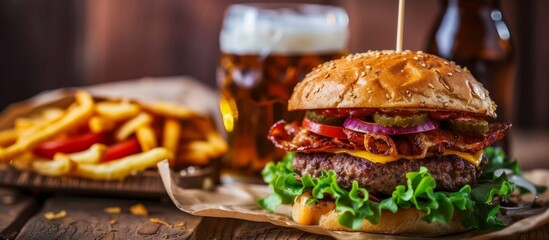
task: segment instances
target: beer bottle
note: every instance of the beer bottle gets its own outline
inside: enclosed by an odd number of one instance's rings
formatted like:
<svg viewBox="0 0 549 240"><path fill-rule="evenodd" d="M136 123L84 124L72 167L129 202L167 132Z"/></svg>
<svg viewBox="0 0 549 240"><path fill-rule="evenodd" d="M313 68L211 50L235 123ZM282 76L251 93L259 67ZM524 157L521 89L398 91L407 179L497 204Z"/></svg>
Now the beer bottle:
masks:
<svg viewBox="0 0 549 240"><path fill-rule="evenodd" d="M499 0L440 0L441 13L434 27L427 47L427 51L453 61L471 71L474 77L483 84L490 93L490 97L498 105L497 112L499 122L511 121L513 117L513 106L515 71L514 56L510 32L501 13ZM499 144L509 153L509 138L507 137Z"/></svg>

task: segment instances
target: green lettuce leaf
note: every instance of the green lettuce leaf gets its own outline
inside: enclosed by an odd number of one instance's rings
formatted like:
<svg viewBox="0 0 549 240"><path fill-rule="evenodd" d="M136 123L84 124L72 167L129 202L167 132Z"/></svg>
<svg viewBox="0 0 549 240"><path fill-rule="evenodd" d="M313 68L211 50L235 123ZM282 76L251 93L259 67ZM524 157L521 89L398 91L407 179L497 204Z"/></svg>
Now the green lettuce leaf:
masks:
<svg viewBox="0 0 549 240"><path fill-rule="evenodd" d="M454 192L436 191L436 184L435 180L425 167L420 167L419 172L410 172L406 174L407 181L406 185L398 185L390 196L379 201L370 201L367 189L358 186L358 182L354 181L351 188L347 190L337 185L337 175L332 171L323 171L319 177L314 177L310 175L300 176L293 171L292 164L294 153L288 153L281 162L267 164L262 173L264 179L274 190L273 194L265 198L258 200L260 206L272 212L279 204L292 204L297 197L307 191L311 191L312 197L306 204L311 204L328 196L335 200L336 210L340 212L338 219L339 223L346 227L355 229L360 228L365 219L376 225L381 221L383 209L395 213L400 208L404 209L413 207L426 213L422 220L431 223L436 222L447 223L451 221L457 211L462 212L462 224L469 229L496 229L504 226L496 216L499 209L499 205L492 205L493 196L499 195L503 199L507 199L514 189L514 184L508 182L505 174L497 178L484 180L483 182L472 187L468 185L464 186L458 191Z"/></svg>
<svg viewBox="0 0 549 240"><path fill-rule="evenodd" d="M506 156L505 152L501 148L487 147L484 151L487 158L488 162L484 169L480 179L483 180L492 180L495 178L494 173L497 169L503 168L512 170L514 175L522 176L522 173L516 159L512 160ZM540 194L546 191L546 187L541 185L535 185L537 191ZM526 190L521 188L521 193L523 194L529 192Z"/></svg>

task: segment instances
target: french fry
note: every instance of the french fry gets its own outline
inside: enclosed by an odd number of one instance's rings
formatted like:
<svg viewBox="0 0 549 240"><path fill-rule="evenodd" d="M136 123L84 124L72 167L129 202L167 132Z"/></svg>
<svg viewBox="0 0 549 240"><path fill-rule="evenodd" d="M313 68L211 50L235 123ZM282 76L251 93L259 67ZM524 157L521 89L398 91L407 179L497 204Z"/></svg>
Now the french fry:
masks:
<svg viewBox="0 0 549 240"><path fill-rule="evenodd" d="M137 127L136 133L137 139L141 147L142 151L147 151L154 148L158 146L157 143L156 136L153 130L150 126L142 126L138 128Z"/></svg>
<svg viewBox="0 0 549 240"><path fill-rule="evenodd" d="M141 171L153 166L158 162L165 159L169 159L171 164L175 163L174 155L179 155L177 159L189 165L207 165L211 159L218 157L227 150L227 145L222 137L216 132L214 127L208 119L199 116L189 109L175 104L164 102L158 102L151 105L142 105L125 101L120 102L108 101L95 103L91 95L83 91L77 91L75 101L65 110L58 108L47 108L42 111L27 118L17 118L14 129L0 130L0 163L9 161L12 166L20 170L32 171L47 176L73 176L97 180L118 180L123 179L136 171ZM46 141L57 139L69 139L80 136L81 132L77 132L86 124L92 133L107 133L113 136L116 141L124 141L134 134L143 152L107 162L101 163L105 156L107 148L104 144L97 143L84 151L68 154L59 152L54 155L53 160L44 159L33 154L33 149ZM157 137L157 133L162 133L161 143Z"/></svg>
<svg viewBox="0 0 549 240"><path fill-rule="evenodd" d="M131 119L126 122L120 127L118 129L115 133L115 136L114 134L116 140L121 141L126 139L134 133L138 128L146 125L150 125L152 121L152 116L146 113L140 113L140 114Z"/></svg>
<svg viewBox="0 0 549 240"><path fill-rule="evenodd" d="M49 126L63 117L63 114L59 115L48 114L43 117L33 118L25 118L17 119L15 123L16 129L18 133L18 140L26 138L45 128L48 128Z"/></svg>
<svg viewBox="0 0 549 240"><path fill-rule="evenodd" d="M171 157L171 153L167 149L160 147L141 153L132 155L105 163L97 164L78 164L74 173L74 175L84 178L96 180L121 180L128 176L135 171L142 171L149 167L153 166L160 161Z"/></svg>
<svg viewBox="0 0 549 240"><path fill-rule="evenodd" d="M215 130L213 126L210 122L205 119L197 119L199 120L193 122L203 133L206 137L206 140L208 144L209 144L211 149L210 153L210 157L217 157L227 151L228 147L227 143L225 141Z"/></svg>
<svg viewBox="0 0 549 240"><path fill-rule="evenodd" d="M25 137L30 134L50 124L63 116L64 110L57 108L51 107L53 108L48 108L43 110L40 114L29 118L17 118L15 121L15 129L19 136L21 138Z"/></svg>
<svg viewBox="0 0 549 240"><path fill-rule="evenodd" d="M64 110L60 108L55 107L51 107L51 108L44 109L40 114L40 118L42 119L49 120L54 120L59 118L64 114Z"/></svg>
<svg viewBox="0 0 549 240"><path fill-rule="evenodd" d="M220 135L215 132L210 132L209 134L208 132L207 140L210 145L215 151L209 156L214 157L218 157L225 153L228 149L228 146L226 142Z"/></svg>
<svg viewBox="0 0 549 240"><path fill-rule="evenodd" d="M68 130L88 120L88 119L93 113L94 102L90 94L84 91L76 91L76 105L68 110L64 112L63 116L49 124L41 127L30 133L23 138L18 138L16 142L4 149L0 149L0 162L6 162L15 157L43 142L48 140L59 134Z"/></svg>
<svg viewBox="0 0 549 240"><path fill-rule="evenodd" d="M163 137L162 143L163 147L164 147L170 151L175 155L177 153L179 138L180 138L181 126L179 122L179 120L172 118L166 118L164 122ZM170 157L169 161L171 166L174 166L174 159Z"/></svg>
<svg viewBox="0 0 549 240"><path fill-rule="evenodd" d="M8 129L0 131L0 147L10 145L14 143L16 141L17 137L17 133L15 129Z"/></svg>
<svg viewBox="0 0 549 240"><path fill-rule="evenodd" d="M32 161L38 158L35 155L30 152L26 152L21 155L14 158L10 161L10 165L16 169L22 171L31 171L32 169Z"/></svg>
<svg viewBox="0 0 549 240"><path fill-rule="evenodd" d="M207 143L203 141L192 141L194 142L187 143L180 145L178 155L177 153L178 160L187 165L205 165L209 163L209 155L208 151L209 151ZM207 151L201 151L205 149Z"/></svg>
<svg viewBox="0 0 549 240"><path fill-rule="evenodd" d="M145 108L154 114L170 118L185 119L197 116L195 112L194 111L190 109L177 104L161 101L159 101L149 105L145 105Z"/></svg>
<svg viewBox="0 0 549 240"><path fill-rule="evenodd" d="M95 111L101 116L117 121L124 120L134 117L140 113L140 109L139 105L125 101L116 102L110 101L105 101L96 104Z"/></svg>
<svg viewBox="0 0 549 240"><path fill-rule="evenodd" d="M215 130L212 124L207 119L201 118L197 118L187 122L194 131L195 133L199 133L203 136L201 140L184 141L179 145L180 149L177 154L178 160L187 165L204 165L208 164L210 160L219 157L227 151L228 147L225 141Z"/></svg>
<svg viewBox="0 0 549 240"><path fill-rule="evenodd" d="M149 212L147 208L142 204L138 203L138 204L133 205L130 207L130 211L133 215L138 216L148 216Z"/></svg>
<svg viewBox="0 0 549 240"><path fill-rule="evenodd" d="M14 126L15 124L15 130L18 134L19 135L28 129L43 121L39 120L30 118L17 118L15 121Z"/></svg>
<svg viewBox="0 0 549 240"><path fill-rule="evenodd" d="M61 211L57 213L52 212L48 212L44 214L44 218L46 218L48 220L55 220L65 218L67 216L67 212L64 210Z"/></svg>
<svg viewBox="0 0 549 240"><path fill-rule="evenodd" d="M76 163L87 164L94 164L99 163L104 156L106 152L107 148L104 144L96 143L86 150L81 152L73 153L70 154L58 153L54 156L54 159L56 159L65 157Z"/></svg>
<svg viewBox="0 0 549 240"><path fill-rule="evenodd" d="M90 131L95 132L93 133L105 132L109 131L115 128L116 124L112 119L106 117L98 116L94 116L90 118L88 125L90 129Z"/></svg>
<svg viewBox="0 0 549 240"><path fill-rule="evenodd" d="M37 173L48 176L64 176L71 172L74 165L67 156L61 156L51 161L49 160L34 160L32 163L32 170Z"/></svg>

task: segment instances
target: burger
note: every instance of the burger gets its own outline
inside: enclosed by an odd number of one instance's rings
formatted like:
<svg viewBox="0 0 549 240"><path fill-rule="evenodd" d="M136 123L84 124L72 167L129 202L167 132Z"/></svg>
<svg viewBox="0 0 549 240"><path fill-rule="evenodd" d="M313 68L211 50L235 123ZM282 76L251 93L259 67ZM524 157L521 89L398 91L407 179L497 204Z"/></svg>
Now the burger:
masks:
<svg viewBox="0 0 549 240"><path fill-rule="evenodd" d="M503 223L497 218L501 203L508 199L515 187L504 174L497 176L483 176L483 169L488 164L484 149L504 136L512 124L495 122L497 105L490 99L488 91L467 70L450 61L418 51L370 51L365 53L354 54L322 64L314 69L296 86L288 104L288 110L305 112L302 121L292 122L279 121L271 127L268 137L276 147L288 152L282 161L267 164L262 172L264 180L272 186L275 193L258 201L262 207L272 211L280 204L293 205L292 218L300 224L318 225L324 229L392 234L443 235L475 229L503 228Z"/></svg>

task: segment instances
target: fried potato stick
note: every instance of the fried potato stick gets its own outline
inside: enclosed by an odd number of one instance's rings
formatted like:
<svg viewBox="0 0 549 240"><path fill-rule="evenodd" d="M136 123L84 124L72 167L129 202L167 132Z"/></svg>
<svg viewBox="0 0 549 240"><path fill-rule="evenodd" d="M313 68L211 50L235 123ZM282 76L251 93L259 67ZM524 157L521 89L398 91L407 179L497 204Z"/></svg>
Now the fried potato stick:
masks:
<svg viewBox="0 0 549 240"><path fill-rule="evenodd" d="M8 129L0 131L0 147L10 145L14 143L17 139L17 133L15 129Z"/></svg>
<svg viewBox="0 0 549 240"><path fill-rule="evenodd" d="M147 151L154 148L158 146L155 133L154 133L153 129L149 126L140 126L136 131L136 135L139 143L141 147L142 151Z"/></svg>
<svg viewBox="0 0 549 240"><path fill-rule="evenodd" d="M50 139L56 135L66 131L88 120L93 113L94 102L90 94L84 91L76 91L76 105L68 110L58 119L47 125L42 127L31 133L30 133L23 138L18 138L16 142L4 149L0 149L0 162L6 162L41 143Z"/></svg>
<svg viewBox="0 0 549 240"><path fill-rule="evenodd" d="M164 122L163 136L162 145L164 147L170 151L175 155L177 152L179 140L180 139L181 127L179 120L172 118L166 118ZM174 166L174 159L170 157L169 162L172 167Z"/></svg>
<svg viewBox="0 0 549 240"><path fill-rule="evenodd" d="M116 102L112 101L105 101L96 104L95 111L101 116L117 121L124 120L134 117L139 114L141 110L139 105L125 101Z"/></svg>
<svg viewBox="0 0 549 240"><path fill-rule="evenodd" d="M26 138L28 136L42 129L47 127L54 122L62 118L65 111L59 108L49 108L42 111L38 117L24 118L19 118L15 120L15 128L18 134L18 139Z"/></svg>
<svg viewBox="0 0 549 240"><path fill-rule="evenodd" d="M216 132L211 123L204 119L198 118L190 123L195 129L205 135L205 140L183 142L179 145L180 149L178 153L178 160L179 160L188 165L205 165L212 159L219 157L227 151L228 147L224 139Z"/></svg>
<svg viewBox="0 0 549 240"><path fill-rule="evenodd" d="M160 147L141 153L132 155L105 163L97 164L78 164L74 173L75 176L96 180L121 180L128 176L135 171L142 171L149 167L153 166L160 161L171 157L171 153L167 149Z"/></svg>
<svg viewBox="0 0 549 240"><path fill-rule="evenodd" d="M90 131L94 133L107 132L115 128L116 124L112 119L106 117L98 116L94 116L92 117L91 117L88 124Z"/></svg>
<svg viewBox="0 0 549 240"><path fill-rule="evenodd" d="M10 166L11 166L16 169L22 171L31 171L32 169L32 164L33 160L37 160L35 159L39 158L30 152L26 152L14 158L10 161ZM41 160L45 160L47 159L43 159Z"/></svg>
<svg viewBox="0 0 549 240"><path fill-rule="evenodd" d="M161 101L159 101L152 104L148 104L144 106L147 110L155 114L156 115L173 118L181 119L185 119L197 116L195 112L194 111L190 109L174 103L165 102Z"/></svg>
<svg viewBox="0 0 549 240"><path fill-rule="evenodd" d="M123 125L118 128L114 135L116 139L116 140L121 141L126 139L134 133L138 128L143 126L150 125L153 119L151 115L146 113L140 113L140 114L124 123Z"/></svg>
<svg viewBox="0 0 549 240"><path fill-rule="evenodd" d="M66 156L58 156L58 158L51 160L35 160L31 163L33 171L39 174L49 176L64 176L69 174L74 167L74 163L70 161L70 159Z"/></svg>
<svg viewBox="0 0 549 240"><path fill-rule="evenodd" d="M76 163L87 164L95 164L99 163L104 156L106 152L107 148L104 144L96 143L86 150L81 152L73 153L70 154L60 153L55 154L54 159L62 158L65 157Z"/></svg>

